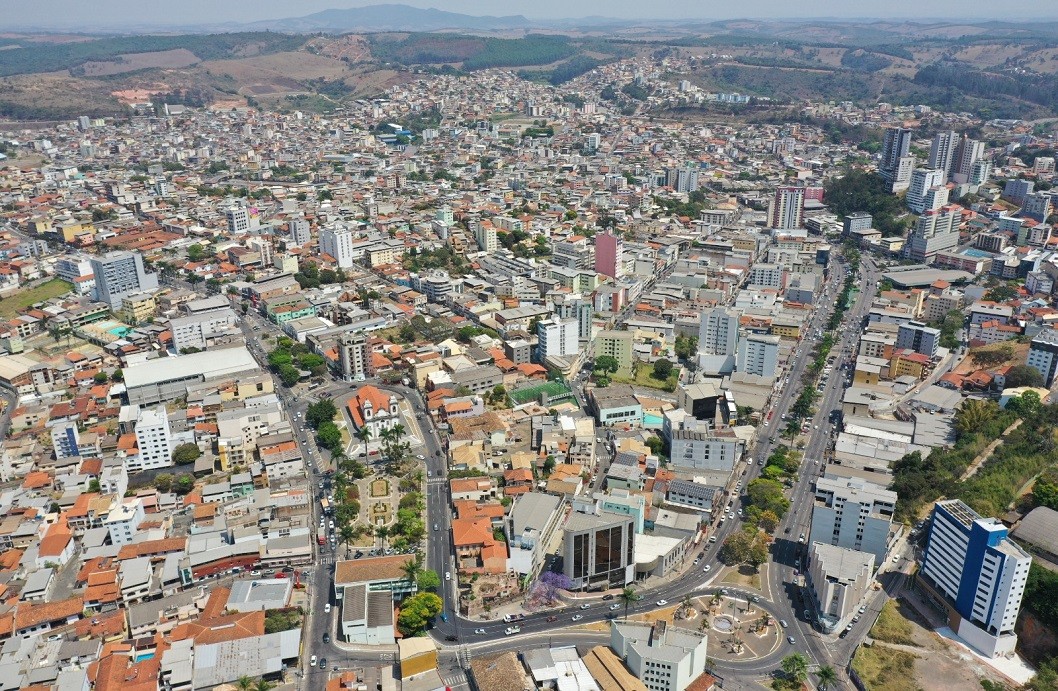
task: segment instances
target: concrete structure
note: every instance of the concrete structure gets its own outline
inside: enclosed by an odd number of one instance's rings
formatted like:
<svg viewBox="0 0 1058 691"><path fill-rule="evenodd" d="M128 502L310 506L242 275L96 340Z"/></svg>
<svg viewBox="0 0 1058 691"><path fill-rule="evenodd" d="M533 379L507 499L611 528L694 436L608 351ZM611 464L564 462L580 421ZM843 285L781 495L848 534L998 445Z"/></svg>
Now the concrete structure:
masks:
<svg viewBox="0 0 1058 691"><path fill-rule="evenodd" d="M112 544L117 545L127 544L132 542L140 525L143 521L145 516L143 503L139 498L121 503L110 511L103 523L107 530Z"/></svg>
<svg viewBox="0 0 1058 691"><path fill-rule="evenodd" d="M805 196L805 187L777 187L769 209L769 228L783 230L791 230L800 229L803 225L803 220Z"/></svg>
<svg viewBox="0 0 1058 691"><path fill-rule="evenodd" d="M904 324L899 324L895 345L896 349L909 349L928 356L932 358L936 356L941 334L939 330L928 326L921 322L911 321Z"/></svg>
<svg viewBox="0 0 1058 691"><path fill-rule="evenodd" d="M346 381L363 381L369 373L370 355L367 349L367 338L363 332L346 332L339 337L338 344L339 366L342 378Z"/></svg>
<svg viewBox="0 0 1058 691"><path fill-rule="evenodd" d="M311 239L309 222L303 218L288 220L287 227L291 242L295 245L300 246L309 243Z"/></svg>
<svg viewBox="0 0 1058 691"><path fill-rule="evenodd" d="M562 513L559 509L563 500L555 495L536 492L529 492L519 496L505 519L504 526L509 548L508 569L534 579L542 567L556 533Z"/></svg>
<svg viewBox="0 0 1058 691"><path fill-rule="evenodd" d="M682 691L705 672L708 636L704 633L667 624L663 619L652 623L620 622L613 620L611 624L611 647L618 657L623 658L630 671L652 691Z"/></svg>
<svg viewBox="0 0 1058 691"><path fill-rule="evenodd" d="M701 370L707 374L730 373L734 368L739 336L739 317L734 313L721 307L702 313L699 330L698 357Z"/></svg>
<svg viewBox="0 0 1058 691"><path fill-rule="evenodd" d="M897 498L896 493L881 486L863 480L824 477L817 479L809 542L810 541L871 553L880 564L887 553L893 515Z"/></svg>
<svg viewBox="0 0 1058 691"><path fill-rule="evenodd" d="M225 376L237 381L240 375L247 377L261 368L246 347L220 349L176 357L158 358L130 365L124 369L124 377L129 403L136 405L148 405L175 400L186 395L188 386Z"/></svg>
<svg viewBox="0 0 1058 691"><path fill-rule="evenodd" d="M1044 379L1045 386L1049 388L1054 383L1056 372L1058 368L1058 330L1048 328L1040 331L1032 340L1026 364L1040 372Z"/></svg>
<svg viewBox="0 0 1058 691"><path fill-rule="evenodd" d="M550 319L538 322L537 327L538 344L537 348L538 362L543 363L550 357L568 357L577 355L580 349L579 342L579 322L573 318L565 320L554 317Z"/></svg>
<svg viewBox="0 0 1058 691"><path fill-rule="evenodd" d="M759 334L750 334L740 339L735 366L735 371L767 378L774 378L777 367L780 337L776 336Z"/></svg>
<svg viewBox="0 0 1058 691"><path fill-rule="evenodd" d="M173 337L173 348L178 352L192 348L204 350L221 338L232 335L238 332L237 326L238 320L233 310L226 308L170 319L170 327Z"/></svg>
<svg viewBox="0 0 1058 691"><path fill-rule="evenodd" d="M961 208L956 205L948 205L940 209L927 211L920 215L914 228L909 235L903 251L905 258L916 262L931 263L938 253L951 251L957 248L959 240L959 225L961 221Z"/></svg>
<svg viewBox="0 0 1058 691"><path fill-rule="evenodd" d="M607 330L599 333L595 340L595 358L605 355L615 358L618 364L618 372L631 373L633 365L633 333L628 331L617 331Z"/></svg>
<svg viewBox="0 0 1058 691"><path fill-rule="evenodd" d="M878 169L880 175L889 184L891 192L898 192L907 189L910 183L911 172L914 166L914 158L909 156L910 144L914 133L909 128L886 128Z"/></svg>
<svg viewBox="0 0 1058 691"><path fill-rule="evenodd" d="M673 466L684 469L704 470L730 472L742 454L745 445L735 436L719 436L713 432L711 425L705 421L689 418L684 420L678 429L672 429L670 443L670 461Z"/></svg>
<svg viewBox="0 0 1058 691"><path fill-rule="evenodd" d="M876 564L874 555L859 551L816 542L811 545L806 580L809 589L812 594L819 622L827 633L841 627L844 622L854 616L864 597L868 592Z"/></svg>
<svg viewBox="0 0 1058 691"><path fill-rule="evenodd" d="M930 520L928 540L919 577L948 608L951 627L967 644L990 658L1014 653L1017 637L1014 631L1032 560L1031 556L1009 538L1007 528L995 518L983 518L960 500L947 500L936 503Z"/></svg>
<svg viewBox="0 0 1058 691"><path fill-rule="evenodd" d="M335 225L321 230L319 234L319 244L321 253L327 254L334 258L339 268L351 268L354 263L354 237L351 229L343 225Z"/></svg>
<svg viewBox="0 0 1058 691"><path fill-rule="evenodd" d="M909 186L905 200L909 209L914 213L920 214L927 210L937 209L947 202L947 190L942 194L928 194L932 189L943 187L945 175L944 171L936 169L915 169L911 175Z"/></svg>
<svg viewBox="0 0 1058 691"><path fill-rule="evenodd" d="M126 458L126 468L132 472L170 466L172 461L173 442L165 406L159 406L154 409L140 408L136 422L135 431L138 453L134 460L131 456Z"/></svg>
<svg viewBox="0 0 1058 691"><path fill-rule="evenodd" d="M571 579L574 589L623 587L634 581L635 569L634 554L635 534L633 518L609 514L598 515L574 512L569 515L563 530L563 568L565 575Z"/></svg>
<svg viewBox="0 0 1058 691"><path fill-rule="evenodd" d="M155 291L158 287L158 275L145 272L142 256L137 252L115 251L99 256L94 256L90 260L95 281L95 298L110 305L112 310L121 309L123 297L136 293Z"/></svg>
<svg viewBox="0 0 1058 691"><path fill-rule="evenodd" d="M622 237L611 232L595 235L595 271L611 278L617 278L621 276L622 270L623 241Z"/></svg>

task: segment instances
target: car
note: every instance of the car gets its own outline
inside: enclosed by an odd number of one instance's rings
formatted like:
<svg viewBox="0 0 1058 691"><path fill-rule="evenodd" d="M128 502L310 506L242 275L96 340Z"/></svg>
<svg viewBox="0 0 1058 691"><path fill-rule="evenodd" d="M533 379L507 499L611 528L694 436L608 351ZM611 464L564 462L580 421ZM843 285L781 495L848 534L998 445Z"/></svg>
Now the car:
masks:
<svg viewBox="0 0 1058 691"><path fill-rule="evenodd" d="M858 610L859 614L865 614L866 612L866 606L861 606Z"/></svg>
<svg viewBox="0 0 1058 691"><path fill-rule="evenodd" d="M861 618L861 617L858 613L856 616L855 614L852 621L854 622L854 623L859 621Z"/></svg>
<svg viewBox="0 0 1058 691"><path fill-rule="evenodd" d="M851 632L853 628L853 624L851 623L847 625L845 629L845 632Z"/></svg>
<svg viewBox="0 0 1058 691"><path fill-rule="evenodd" d="M700 559L696 558L693 562L694 565L698 565L700 563Z"/></svg>
<svg viewBox="0 0 1058 691"><path fill-rule="evenodd" d="M259 576L261 572L258 570L252 570L250 573L251 576Z"/></svg>
<svg viewBox="0 0 1058 691"><path fill-rule="evenodd" d="M571 620L575 622L583 619L583 615L577 614L576 614L571 617Z"/></svg>
<svg viewBox="0 0 1058 691"><path fill-rule="evenodd" d="M900 558L898 555L894 555L892 559L893 563L898 563L900 559Z"/></svg>
<svg viewBox="0 0 1058 691"><path fill-rule="evenodd" d="M505 631L505 635L509 636L520 632L520 626L515 626L513 627L508 627Z"/></svg>
<svg viewBox="0 0 1058 691"><path fill-rule="evenodd" d="M616 604L612 604L609 608L611 611L619 609L621 605L614 603Z"/></svg>
<svg viewBox="0 0 1058 691"><path fill-rule="evenodd" d="M432 470L428 470L428 478L431 478L432 476Z"/></svg>
<svg viewBox="0 0 1058 691"><path fill-rule="evenodd" d="M656 601L656 605L660 607L668 604L667 600L663 599Z"/></svg>
<svg viewBox="0 0 1058 691"><path fill-rule="evenodd" d="M795 640L793 636L788 636L787 641L790 645L794 645L795 644Z"/></svg>
<svg viewBox="0 0 1058 691"><path fill-rule="evenodd" d="M615 595L613 594L607 594L602 597L603 601L611 600L615 599Z"/></svg>
<svg viewBox="0 0 1058 691"><path fill-rule="evenodd" d="M331 609L331 603L326 603L325 606L324 610L325 614L326 614L330 613Z"/></svg>
<svg viewBox="0 0 1058 691"><path fill-rule="evenodd" d="M477 628L474 630L474 634L479 635L485 635L487 631L483 628Z"/></svg>
<svg viewBox="0 0 1058 691"><path fill-rule="evenodd" d="M589 604L583 604L579 606L579 609L584 610L589 609L591 605Z"/></svg>
<svg viewBox="0 0 1058 691"><path fill-rule="evenodd" d="M458 641L458 637L454 635L447 635L446 637L445 635L445 640L449 642L453 642Z"/></svg>
<svg viewBox="0 0 1058 691"><path fill-rule="evenodd" d="M445 579L446 581L450 581L451 579L451 572L446 571L445 574Z"/></svg>
<svg viewBox="0 0 1058 691"><path fill-rule="evenodd" d="M437 532L438 530L439 532L439 525L436 523L434 523L433 526L433 531Z"/></svg>
<svg viewBox="0 0 1058 691"><path fill-rule="evenodd" d="M419 460L425 460L425 455L421 454L417 454L416 457Z"/></svg>
<svg viewBox="0 0 1058 691"><path fill-rule="evenodd" d="M326 658L320 658L318 666L322 669L326 669L327 667L327 662Z"/></svg>
<svg viewBox="0 0 1058 691"><path fill-rule="evenodd" d="M331 638L329 633L324 633L322 639L322 640L324 644L328 644L331 642Z"/></svg>
<svg viewBox="0 0 1058 691"><path fill-rule="evenodd" d="M709 539L709 543L713 543L717 542L717 537L716 535L712 535Z"/></svg>
<svg viewBox="0 0 1058 691"><path fill-rule="evenodd" d="M702 568L703 573L707 573L711 570L711 566L707 564Z"/></svg>
<svg viewBox="0 0 1058 691"><path fill-rule="evenodd" d="M788 627L788 623L784 620L780 620L779 623L780 627L782 628L786 628Z"/></svg>
<svg viewBox="0 0 1058 691"><path fill-rule="evenodd" d="M798 540L799 543L804 543L806 538L805 534L803 533L801 533Z"/></svg>
<svg viewBox="0 0 1058 691"><path fill-rule="evenodd" d="M317 662L317 657L316 655L312 655L309 662L309 666L312 667L316 666Z"/></svg>

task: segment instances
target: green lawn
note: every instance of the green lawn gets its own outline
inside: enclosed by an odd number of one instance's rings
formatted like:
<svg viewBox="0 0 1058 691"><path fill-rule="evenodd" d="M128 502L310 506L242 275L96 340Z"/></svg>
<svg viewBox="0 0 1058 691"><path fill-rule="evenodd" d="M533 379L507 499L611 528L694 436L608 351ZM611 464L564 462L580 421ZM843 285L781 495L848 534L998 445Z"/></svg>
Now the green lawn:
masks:
<svg viewBox="0 0 1058 691"><path fill-rule="evenodd" d="M659 380L653 376L653 366L643 364L636 366L633 376L627 377L616 374L612 375L612 381L616 383L622 383L635 385L667 391L675 391L678 380L678 375L676 371L671 374L667 380Z"/></svg>
<svg viewBox="0 0 1058 691"><path fill-rule="evenodd" d="M68 292L72 289L72 285L61 279L55 278L28 290L22 290L15 294L0 301L0 316L6 319L15 317L19 310L26 308L38 302L61 296Z"/></svg>

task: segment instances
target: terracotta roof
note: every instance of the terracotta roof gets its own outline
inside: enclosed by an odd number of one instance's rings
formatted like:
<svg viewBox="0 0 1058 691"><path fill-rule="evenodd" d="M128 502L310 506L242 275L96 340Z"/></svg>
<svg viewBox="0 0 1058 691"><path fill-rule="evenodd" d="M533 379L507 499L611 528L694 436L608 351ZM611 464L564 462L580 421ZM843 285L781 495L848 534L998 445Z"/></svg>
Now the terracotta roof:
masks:
<svg viewBox="0 0 1058 691"><path fill-rule="evenodd" d="M362 407L365 402L370 402L376 414L379 411L388 411L390 396L380 390L376 387L367 385L360 388L354 397L349 400L348 408L357 428L364 426L364 421L362 413Z"/></svg>
<svg viewBox="0 0 1058 691"><path fill-rule="evenodd" d="M392 556L368 557L357 560L346 560L338 562L335 569L334 581L338 585L342 585L367 581L400 578L404 576L403 566L411 559L408 555L390 555Z"/></svg>
<svg viewBox="0 0 1058 691"><path fill-rule="evenodd" d="M181 537L152 540L124 545L119 551L117 559L122 560L145 556L158 556L185 550L186 539Z"/></svg>
<svg viewBox="0 0 1058 691"><path fill-rule="evenodd" d="M41 603L21 603L15 612L14 625L15 631L40 625L49 622L56 621L80 615L83 610L84 603L80 595L63 600Z"/></svg>

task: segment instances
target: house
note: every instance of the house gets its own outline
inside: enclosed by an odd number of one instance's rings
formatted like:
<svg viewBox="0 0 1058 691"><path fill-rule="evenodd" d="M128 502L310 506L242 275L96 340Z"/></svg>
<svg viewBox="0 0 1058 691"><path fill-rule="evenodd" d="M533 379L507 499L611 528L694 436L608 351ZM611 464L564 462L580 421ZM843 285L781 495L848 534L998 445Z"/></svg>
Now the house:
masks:
<svg viewBox="0 0 1058 691"><path fill-rule="evenodd" d="M457 567L462 571L472 573L486 573L501 574L506 572L507 562L506 543L494 536L491 519L483 518L478 519L456 519L452 521L452 539L456 554Z"/></svg>

